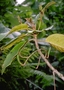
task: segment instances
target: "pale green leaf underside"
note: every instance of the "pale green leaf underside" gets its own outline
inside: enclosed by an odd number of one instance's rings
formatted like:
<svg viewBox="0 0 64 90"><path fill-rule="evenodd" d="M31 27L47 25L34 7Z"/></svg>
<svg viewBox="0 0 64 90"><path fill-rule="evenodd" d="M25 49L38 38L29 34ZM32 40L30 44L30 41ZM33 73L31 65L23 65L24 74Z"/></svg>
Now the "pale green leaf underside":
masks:
<svg viewBox="0 0 64 90"><path fill-rule="evenodd" d="M8 33L9 32L5 33L0 33L0 41L4 39Z"/></svg>
<svg viewBox="0 0 64 90"><path fill-rule="evenodd" d="M64 52L64 35L62 34L53 34L51 35L46 38L46 42L50 43L52 46L53 47L60 51L60 52Z"/></svg>

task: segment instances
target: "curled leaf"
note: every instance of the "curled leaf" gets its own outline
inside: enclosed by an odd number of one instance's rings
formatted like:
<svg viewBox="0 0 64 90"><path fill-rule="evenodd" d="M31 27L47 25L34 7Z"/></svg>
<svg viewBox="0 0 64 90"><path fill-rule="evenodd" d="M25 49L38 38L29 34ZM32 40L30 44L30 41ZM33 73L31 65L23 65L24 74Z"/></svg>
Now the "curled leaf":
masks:
<svg viewBox="0 0 64 90"><path fill-rule="evenodd" d="M46 38L46 42L50 43L52 46L61 52L64 52L64 35L62 34L53 34L51 35Z"/></svg>

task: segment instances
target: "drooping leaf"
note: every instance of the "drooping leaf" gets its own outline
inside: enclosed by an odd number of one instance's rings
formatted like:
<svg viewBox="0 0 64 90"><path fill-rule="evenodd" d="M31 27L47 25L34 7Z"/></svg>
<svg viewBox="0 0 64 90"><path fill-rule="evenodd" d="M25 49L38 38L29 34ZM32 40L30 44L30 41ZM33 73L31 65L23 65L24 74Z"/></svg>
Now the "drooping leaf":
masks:
<svg viewBox="0 0 64 90"><path fill-rule="evenodd" d="M13 48L9 53L6 58L2 66L2 74L3 74L6 68L7 67L11 64L14 58L18 53L20 49L25 43L27 41L23 41L19 43L14 47Z"/></svg>
<svg viewBox="0 0 64 90"><path fill-rule="evenodd" d="M8 32L6 33L1 33L0 36L0 42L2 40L7 36Z"/></svg>
<svg viewBox="0 0 64 90"><path fill-rule="evenodd" d="M64 35L62 34L53 34L51 35L46 38L46 42L50 43L52 46L61 52L64 52Z"/></svg>
<svg viewBox="0 0 64 90"><path fill-rule="evenodd" d="M26 24L21 24L19 25L18 25L12 28L8 34L8 35L14 32L21 30L27 30L28 29L28 25Z"/></svg>
<svg viewBox="0 0 64 90"><path fill-rule="evenodd" d="M2 50L9 49L10 48L15 44L19 42L26 36L27 36L27 34L23 34L19 36L18 37L7 44L1 47Z"/></svg>
<svg viewBox="0 0 64 90"><path fill-rule="evenodd" d="M6 27L1 23L0 24L0 33L5 33L9 31L10 31L10 29Z"/></svg>
<svg viewBox="0 0 64 90"><path fill-rule="evenodd" d="M5 27L1 22L0 25L0 41L4 39L8 33L10 29Z"/></svg>

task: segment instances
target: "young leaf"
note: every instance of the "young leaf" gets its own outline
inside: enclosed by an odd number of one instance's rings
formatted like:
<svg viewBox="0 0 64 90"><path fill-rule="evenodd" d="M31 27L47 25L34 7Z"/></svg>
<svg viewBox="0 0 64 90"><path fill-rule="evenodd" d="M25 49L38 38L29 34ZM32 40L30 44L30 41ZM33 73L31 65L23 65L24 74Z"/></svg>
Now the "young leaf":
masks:
<svg viewBox="0 0 64 90"><path fill-rule="evenodd" d="M2 66L2 74L3 74L6 68L7 67L11 64L14 58L18 53L20 49L25 43L25 41L23 41L19 43L14 47L13 48L9 53L6 58Z"/></svg>
<svg viewBox="0 0 64 90"><path fill-rule="evenodd" d="M61 52L64 52L64 35L62 34L53 34L51 35L46 38L46 42L50 43L52 46Z"/></svg>
<svg viewBox="0 0 64 90"><path fill-rule="evenodd" d="M56 3L55 1L52 1L50 2L41 10L44 11L47 9L49 8L47 7L49 7Z"/></svg>
<svg viewBox="0 0 64 90"><path fill-rule="evenodd" d="M40 30L45 29L46 28L46 24L45 23L38 20L36 24L36 28Z"/></svg>
<svg viewBox="0 0 64 90"><path fill-rule="evenodd" d="M27 30L28 29L28 25L26 24L21 24L19 25L18 25L12 28L8 34L8 35L14 32L21 30Z"/></svg>

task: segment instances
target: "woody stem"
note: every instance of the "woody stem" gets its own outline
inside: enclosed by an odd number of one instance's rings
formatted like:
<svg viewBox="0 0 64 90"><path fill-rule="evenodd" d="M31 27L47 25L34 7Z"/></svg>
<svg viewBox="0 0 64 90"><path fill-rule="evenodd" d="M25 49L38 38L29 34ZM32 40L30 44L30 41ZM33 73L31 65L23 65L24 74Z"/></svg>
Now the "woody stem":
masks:
<svg viewBox="0 0 64 90"><path fill-rule="evenodd" d="M42 53L41 50L42 49L39 49L38 41L37 38L37 34L32 35L34 36L34 39L36 47L38 51L38 52L42 58L48 66L52 71L53 73L54 71L56 75L57 74L59 77L60 78L64 81L64 77L63 74L62 74L53 67L50 63L45 57Z"/></svg>

